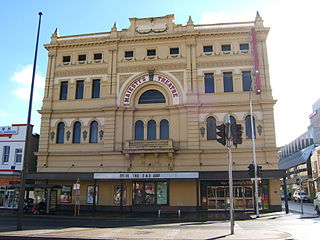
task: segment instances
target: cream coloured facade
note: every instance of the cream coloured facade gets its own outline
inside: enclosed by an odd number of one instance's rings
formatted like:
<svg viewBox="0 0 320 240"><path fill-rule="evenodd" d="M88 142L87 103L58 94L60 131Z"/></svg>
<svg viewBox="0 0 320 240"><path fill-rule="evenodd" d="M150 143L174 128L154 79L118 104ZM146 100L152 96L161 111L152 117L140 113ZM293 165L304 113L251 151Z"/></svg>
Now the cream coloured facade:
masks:
<svg viewBox="0 0 320 240"><path fill-rule="evenodd" d="M60 208L71 208L76 201L85 207L102 210L153 211L165 206L177 207L183 211L210 210L224 210L228 209L227 170L227 153L225 147L216 141L216 126L222 124L226 114L230 114L237 123L243 126L243 143L233 150L234 184L237 210L253 209L253 187L247 172L248 166L252 161L252 141L248 121L250 114L248 81L255 80L255 92L253 96L253 113L255 122L257 163L263 167L262 181L260 185L261 208L268 211L281 209L279 180L283 173L278 168L275 139L273 109L275 102L271 91L266 42L269 28L265 27L258 13L255 21L238 23L195 25L190 17L186 25L174 24L174 15L150 18L130 18L130 28L120 30L114 25L110 32L67 36L60 36L56 29L50 43L45 45L48 52L48 64L43 105L40 112L42 116L37 173L27 175L38 182L62 187L50 188L52 201ZM78 178L80 182L80 194L71 188Z"/></svg>

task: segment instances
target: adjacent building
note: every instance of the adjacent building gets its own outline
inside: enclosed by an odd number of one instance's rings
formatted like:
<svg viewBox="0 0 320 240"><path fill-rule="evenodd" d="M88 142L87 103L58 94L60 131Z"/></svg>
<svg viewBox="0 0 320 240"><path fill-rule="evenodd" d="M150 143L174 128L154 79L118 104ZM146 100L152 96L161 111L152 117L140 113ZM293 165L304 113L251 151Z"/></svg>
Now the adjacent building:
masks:
<svg viewBox="0 0 320 240"><path fill-rule="evenodd" d="M269 27L264 27L262 18L257 14L255 21L218 24L195 25L190 17L186 25L174 24L174 15L146 18L130 18L130 28L118 30L115 23L110 32L64 36L60 36L57 29L53 34L50 43L44 46L48 51L48 64L43 105L40 112L42 116L37 173L28 174L28 178L36 180L38 184L45 184L52 209L73 209L74 204L81 205L81 210L116 211L156 211L166 206L178 208L182 211L205 211L209 210L224 211L229 207L228 184L228 168L226 147L217 142L217 126L222 124L227 114L231 115L231 121L243 125L243 143L233 150L235 209L245 211L254 209L253 186L248 174L248 166L252 161L252 136L249 103L252 86L253 119L258 164L263 168L259 197L261 209L268 211L281 210L280 189L280 179L285 173L278 168L275 138L273 108L275 101L272 96L266 43Z"/></svg>
<svg viewBox="0 0 320 240"><path fill-rule="evenodd" d="M16 190L14 186L20 183L20 176L23 164L25 147L26 132L27 124L13 124L10 126L0 126L0 155L1 159L0 166L0 208L17 208L18 202L18 197L19 193ZM35 134L31 134L29 141L29 147L30 151L28 152L29 166L29 171L35 171L36 167L36 158L33 153L38 151L39 135ZM32 133L32 126L31 128L30 128Z"/></svg>

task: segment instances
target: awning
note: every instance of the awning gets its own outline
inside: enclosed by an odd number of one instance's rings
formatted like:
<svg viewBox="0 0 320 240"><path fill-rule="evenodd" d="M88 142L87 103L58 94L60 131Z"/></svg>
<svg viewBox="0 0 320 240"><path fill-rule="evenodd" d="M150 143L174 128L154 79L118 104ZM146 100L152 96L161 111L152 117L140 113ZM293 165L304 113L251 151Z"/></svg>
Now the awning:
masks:
<svg viewBox="0 0 320 240"><path fill-rule="evenodd" d="M279 168L282 169L288 169L295 166L306 163L307 161L310 157L316 146L315 145L311 145L307 147L287 157L280 159L279 164Z"/></svg>

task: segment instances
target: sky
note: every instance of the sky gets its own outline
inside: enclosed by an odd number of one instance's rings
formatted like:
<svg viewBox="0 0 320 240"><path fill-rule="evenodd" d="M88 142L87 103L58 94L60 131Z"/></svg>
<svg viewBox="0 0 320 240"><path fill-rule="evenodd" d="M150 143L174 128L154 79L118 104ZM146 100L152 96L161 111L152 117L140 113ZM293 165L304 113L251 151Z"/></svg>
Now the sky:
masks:
<svg viewBox="0 0 320 240"><path fill-rule="evenodd" d="M1 52L0 65L0 126L8 126L14 124L27 122L28 104L38 22L38 12L43 12L40 34L31 123L34 125L34 132L39 133L41 117L37 110L41 109L44 85L47 67L47 52L43 45L50 42L50 37L57 27L61 36L68 35L103 32L109 32L116 21L119 30L129 27L129 18L135 17L140 18L162 16L169 14L175 14L175 24L186 24L190 15L195 24L216 23L242 21L254 21L257 10L263 19L265 27L271 27L267 42L271 84L274 97L277 101L274 108L277 146L279 147L289 143L305 132L310 124L309 116L312 112L312 104L320 98L320 80L318 76L320 50L319 46L320 40L319 14L320 4L317 0L222 0L166 0L156 1L138 0L134 1L128 0L57 0L53 1L39 0L31 0L25 1L13 0L9 1L1 0L0 17L1 32L0 45Z"/></svg>

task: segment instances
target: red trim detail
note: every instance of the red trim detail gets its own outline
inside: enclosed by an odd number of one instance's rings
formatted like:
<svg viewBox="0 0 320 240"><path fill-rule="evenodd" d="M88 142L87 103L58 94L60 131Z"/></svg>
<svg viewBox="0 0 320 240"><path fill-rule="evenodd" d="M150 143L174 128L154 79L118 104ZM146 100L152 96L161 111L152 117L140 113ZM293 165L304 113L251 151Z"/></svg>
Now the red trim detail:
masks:
<svg viewBox="0 0 320 240"><path fill-rule="evenodd" d="M12 136L12 134L0 134L0 137L7 137L11 138Z"/></svg>
<svg viewBox="0 0 320 240"><path fill-rule="evenodd" d="M255 89L257 94L260 94L261 92L261 83L260 79L259 62L259 57L258 55L257 44L256 29L254 28L251 29L252 36L253 54L254 67L255 81Z"/></svg>
<svg viewBox="0 0 320 240"><path fill-rule="evenodd" d="M12 124L12 126L27 126L27 124Z"/></svg>
<svg viewBox="0 0 320 240"><path fill-rule="evenodd" d="M0 169L0 172L21 172L21 170L15 170L11 169L13 170L9 169Z"/></svg>
<svg viewBox="0 0 320 240"><path fill-rule="evenodd" d="M0 141L1 142L25 142L25 140L9 140L7 141Z"/></svg>

